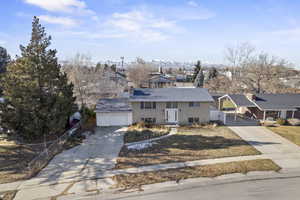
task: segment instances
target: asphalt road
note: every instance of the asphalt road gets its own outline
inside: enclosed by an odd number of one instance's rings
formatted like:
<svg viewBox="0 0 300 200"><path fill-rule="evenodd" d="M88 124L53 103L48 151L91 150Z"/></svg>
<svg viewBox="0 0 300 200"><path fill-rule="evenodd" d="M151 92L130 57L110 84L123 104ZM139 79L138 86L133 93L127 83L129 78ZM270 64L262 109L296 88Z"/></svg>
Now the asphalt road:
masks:
<svg viewBox="0 0 300 200"><path fill-rule="evenodd" d="M114 200L130 200L197 200L231 200L235 199L242 200L300 200L300 178L298 177L296 178L292 178L276 179L230 183L216 185L200 186L196 183L186 185L183 187L179 186L169 189L162 190L156 191L148 191L143 193L135 194L129 194L104 196L100 195L96 197L83 198L86 199L93 200L97 199Z"/></svg>

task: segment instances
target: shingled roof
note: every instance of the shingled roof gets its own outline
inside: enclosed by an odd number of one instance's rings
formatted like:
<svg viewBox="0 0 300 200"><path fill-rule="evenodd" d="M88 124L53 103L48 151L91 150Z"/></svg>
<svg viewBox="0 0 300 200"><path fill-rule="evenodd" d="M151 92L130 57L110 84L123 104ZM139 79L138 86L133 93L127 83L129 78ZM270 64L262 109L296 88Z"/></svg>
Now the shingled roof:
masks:
<svg viewBox="0 0 300 200"><path fill-rule="evenodd" d="M151 88L147 88L143 89L134 89L133 93L130 98L130 101L135 102L153 102L151 101L158 102L214 102L214 101L210 94L209 94L207 89L201 88L157 88L149 89Z"/></svg>
<svg viewBox="0 0 300 200"><path fill-rule="evenodd" d="M298 108L300 108L300 94L258 94L256 95L255 96L255 104L257 104L259 108L263 109L264 110L292 110Z"/></svg>
<svg viewBox="0 0 300 200"><path fill-rule="evenodd" d="M229 95L228 95L234 102L238 107L256 107L253 102L250 101L245 95L241 94L231 94Z"/></svg>
<svg viewBox="0 0 300 200"><path fill-rule="evenodd" d="M111 112L123 112L132 111L132 110L131 106L129 102L129 98L115 98L111 99L107 98L108 99L100 99L97 104L96 107L96 112L108 113Z"/></svg>

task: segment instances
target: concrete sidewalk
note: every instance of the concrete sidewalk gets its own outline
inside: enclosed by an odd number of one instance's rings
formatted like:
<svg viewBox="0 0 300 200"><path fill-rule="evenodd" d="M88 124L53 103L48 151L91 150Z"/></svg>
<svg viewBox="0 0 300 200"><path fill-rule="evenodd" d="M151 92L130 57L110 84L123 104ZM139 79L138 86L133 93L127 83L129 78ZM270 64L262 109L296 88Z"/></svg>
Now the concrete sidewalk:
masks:
<svg viewBox="0 0 300 200"><path fill-rule="evenodd" d="M253 146L259 151L267 158L271 159L282 168L283 171L288 170L295 170L300 169L300 147L275 133L264 127L258 126L243 126L239 127L228 127L232 130L237 134L244 140Z"/></svg>

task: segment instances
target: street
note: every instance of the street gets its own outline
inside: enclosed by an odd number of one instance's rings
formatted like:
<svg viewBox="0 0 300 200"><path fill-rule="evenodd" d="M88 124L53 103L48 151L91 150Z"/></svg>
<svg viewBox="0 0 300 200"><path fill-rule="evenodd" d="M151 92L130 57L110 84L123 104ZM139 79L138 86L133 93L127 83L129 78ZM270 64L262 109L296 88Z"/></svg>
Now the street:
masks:
<svg viewBox="0 0 300 200"><path fill-rule="evenodd" d="M124 194L107 195L107 196L100 195L96 197L81 198L88 200L102 199L109 200L115 200L119 199L126 200L128 199L133 200L180 200L186 199L191 200L207 199L212 200L216 199L229 200L235 199L242 200L288 200L298 200L300 197L300 176L295 178L270 179L266 180L250 181L222 184L202 186L197 183L186 184L171 188L162 189L153 191L147 191L143 193L139 193L131 194L130 193Z"/></svg>

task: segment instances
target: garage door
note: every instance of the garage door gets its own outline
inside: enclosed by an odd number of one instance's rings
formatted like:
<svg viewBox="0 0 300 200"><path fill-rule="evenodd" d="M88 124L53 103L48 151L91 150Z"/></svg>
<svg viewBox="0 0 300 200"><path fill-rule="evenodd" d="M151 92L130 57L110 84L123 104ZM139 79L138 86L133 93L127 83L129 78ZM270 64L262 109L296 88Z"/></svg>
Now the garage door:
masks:
<svg viewBox="0 0 300 200"><path fill-rule="evenodd" d="M132 124L132 112L112 112L108 113L97 113L97 126L127 126Z"/></svg>

